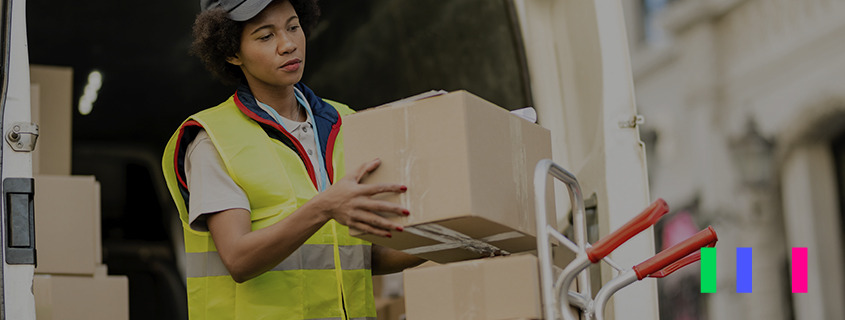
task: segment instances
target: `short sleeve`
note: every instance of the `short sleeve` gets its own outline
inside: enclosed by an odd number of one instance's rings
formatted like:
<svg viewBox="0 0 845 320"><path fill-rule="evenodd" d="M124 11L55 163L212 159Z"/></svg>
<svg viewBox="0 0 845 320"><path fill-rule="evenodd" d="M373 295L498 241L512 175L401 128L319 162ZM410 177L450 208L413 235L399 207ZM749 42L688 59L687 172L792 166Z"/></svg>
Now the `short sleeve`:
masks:
<svg viewBox="0 0 845 320"><path fill-rule="evenodd" d="M209 214L217 213L225 210L239 208L250 210L248 198L242 188L235 183L228 173L219 154L205 130L199 132L195 139L189 145L186 152L185 170L188 189L190 193L189 204L189 226L196 231L209 231L206 220Z"/></svg>

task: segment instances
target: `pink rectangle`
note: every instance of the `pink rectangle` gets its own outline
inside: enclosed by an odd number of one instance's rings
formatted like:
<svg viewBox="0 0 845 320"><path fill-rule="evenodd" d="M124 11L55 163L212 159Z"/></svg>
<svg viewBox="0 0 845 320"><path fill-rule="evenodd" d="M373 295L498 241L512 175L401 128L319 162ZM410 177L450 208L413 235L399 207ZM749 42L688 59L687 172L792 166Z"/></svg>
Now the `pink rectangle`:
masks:
<svg viewBox="0 0 845 320"><path fill-rule="evenodd" d="M808 249L805 247L792 247L792 293L808 293L808 273L807 269L808 263Z"/></svg>

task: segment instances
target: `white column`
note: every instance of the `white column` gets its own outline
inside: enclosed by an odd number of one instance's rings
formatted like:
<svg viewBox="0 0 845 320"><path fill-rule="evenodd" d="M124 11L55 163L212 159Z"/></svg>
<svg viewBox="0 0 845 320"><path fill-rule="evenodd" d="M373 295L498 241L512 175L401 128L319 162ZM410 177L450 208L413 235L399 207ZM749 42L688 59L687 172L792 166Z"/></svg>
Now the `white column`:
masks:
<svg viewBox="0 0 845 320"><path fill-rule="evenodd" d="M782 189L787 247L808 247L808 293L793 293L794 313L797 319L810 320L845 319L845 308L843 304L845 300L845 282L843 278L842 231L840 227L839 209L835 170L833 159L829 146L825 144L800 146L787 157L782 169Z"/></svg>

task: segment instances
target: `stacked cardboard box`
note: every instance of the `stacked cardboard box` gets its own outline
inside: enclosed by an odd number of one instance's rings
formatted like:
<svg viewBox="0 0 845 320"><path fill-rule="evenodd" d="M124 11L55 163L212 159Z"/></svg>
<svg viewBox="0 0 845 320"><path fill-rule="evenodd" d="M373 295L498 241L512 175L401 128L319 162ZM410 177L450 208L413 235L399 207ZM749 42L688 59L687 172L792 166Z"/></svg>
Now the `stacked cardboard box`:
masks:
<svg viewBox="0 0 845 320"><path fill-rule="evenodd" d="M33 122L41 122L40 136L34 152L33 170L35 174L35 239L37 262L33 286L37 320L85 319L98 320L129 319L128 279L124 276L108 276L107 269L102 260L100 194L100 185L93 176L70 176L71 159L70 132L71 116L70 93L72 74L70 68L34 66L31 69Z"/></svg>
<svg viewBox="0 0 845 320"><path fill-rule="evenodd" d="M36 274L33 288L36 299L36 312L38 320L49 319L57 320L64 319L128 319L128 279L124 276L108 276L106 266L102 264L99 199L99 185L93 176L50 176L42 175L35 178L36 241L37 261Z"/></svg>
<svg viewBox="0 0 845 320"><path fill-rule="evenodd" d="M536 256L526 254L516 256L490 258L458 262L427 268L411 269L404 272L406 306L406 313L409 319L421 320L436 319L483 319L487 320L524 319L541 319L539 276Z"/></svg>
<svg viewBox="0 0 845 320"><path fill-rule="evenodd" d="M397 297L383 298L376 298L375 300L377 315L377 320L402 320L406 319L405 298L401 296Z"/></svg>
<svg viewBox="0 0 845 320"><path fill-rule="evenodd" d="M31 87L31 104L32 122L39 125L39 135L33 155L33 174L69 175L71 171L72 125L72 114L74 109L72 103L72 85L73 73L71 68L65 67L32 65L30 69Z"/></svg>
<svg viewBox="0 0 845 320"><path fill-rule="evenodd" d="M40 175L35 177L35 208L37 264L35 272L41 274L93 275L102 262L100 210L100 186L93 176Z"/></svg>
<svg viewBox="0 0 845 320"><path fill-rule="evenodd" d="M409 217L385 216L405 226L405 232L393 232L391 239L351 230L351 234L380 245L446 264L406 270L404 274L404 310L408 319L540 319L539 281L536 257L529 255L462 261L487 256L493 252L526 252L536 249L533 171L537 161L552 157L549 130L515 116L501 108L463 90L415 101L404 101L360 112L344 119L346 169L350 171L377 157L382 161L381 167L362 179L362 183L399 183L409 186L404 194L384 194L377 197L400 204L410 211ZM546 188L549 223L555 223L552 186L550 182ZM381 300L379 320L385 312L393 320L396 314L387 300Z"/></svg>
<svg viewBox="0 0 845 320"><path fill-rule="evenodd" d="M128 279L124 276L108 276L106 268L102 265L93 276L54 275L50 274L36 274L34 278L34 292L36 304L36 318L40 320L83 319L105 320L114 319L128 319Z"/></svg>

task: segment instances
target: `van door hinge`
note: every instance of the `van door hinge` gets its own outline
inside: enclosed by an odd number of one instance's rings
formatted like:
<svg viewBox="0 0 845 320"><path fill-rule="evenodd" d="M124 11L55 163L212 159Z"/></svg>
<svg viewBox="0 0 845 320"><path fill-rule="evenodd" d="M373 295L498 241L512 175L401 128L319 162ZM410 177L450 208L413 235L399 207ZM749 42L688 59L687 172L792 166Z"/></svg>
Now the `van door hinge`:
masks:
<svg viewBox="0 0 845 320"><path fill-rule="evenodd" d="M645 120L644 116L637 114L638 115L634 115L632 118L625 120L619 121L618 125L619 125L620 128L635 128L639 125L644 124Z"/></svg>
<svg viewBox="0 0 845 320"><path fill-rule="evenodd" d="M7 131L6 140L10 145L14 151L23 152L31 152L34 150L39 133L38 125L34 123L20 122L16 122L12 124L11 129Z"/></svg>

